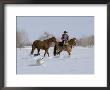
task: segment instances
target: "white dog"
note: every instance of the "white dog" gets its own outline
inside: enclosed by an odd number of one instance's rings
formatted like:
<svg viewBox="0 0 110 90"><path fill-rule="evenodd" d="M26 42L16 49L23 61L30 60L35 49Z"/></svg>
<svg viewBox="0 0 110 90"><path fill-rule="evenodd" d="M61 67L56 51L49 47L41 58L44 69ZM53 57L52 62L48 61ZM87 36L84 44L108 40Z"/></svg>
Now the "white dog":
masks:
<svg viewBox="0 0 110 90"><path fill-rule="evenodd" d="M38 58L36 63L39 65L43 64L45 61L43 57L40 57L39 60Z"/></svg>

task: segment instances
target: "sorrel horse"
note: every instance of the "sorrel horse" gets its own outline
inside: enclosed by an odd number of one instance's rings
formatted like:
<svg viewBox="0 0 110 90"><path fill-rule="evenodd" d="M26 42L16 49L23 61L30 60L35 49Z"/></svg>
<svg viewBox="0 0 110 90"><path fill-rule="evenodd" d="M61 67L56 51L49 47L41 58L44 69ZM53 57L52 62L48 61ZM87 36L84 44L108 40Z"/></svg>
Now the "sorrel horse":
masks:
<svg viewBox="0 0 110 90"><path fill-rule="evenodd" d="M67 43L66 42L63 49L62 46L62 42L57 42L54 47L54 53L53 51L54 56L59 55L61 55L59 54L63 51L67 51L70 57L72 49L72 47L76 45L76 38L72 38L74 39L70 39Z"/></svg>
<svg viewBox="0 0 110 90"><path fill-rule="evenodd" d="M39 51L40 53L40 49L46 50L45 51L44 56L44 58L47 53L49 58L49 54L48 50L50 47L52 43L52 42L56 42L56 38L54 37L41 41L39 40L35 40L32 45L31 55L32 54L33 54L35 49L37 48L38 52L37 55L40 55Z"/></svg>

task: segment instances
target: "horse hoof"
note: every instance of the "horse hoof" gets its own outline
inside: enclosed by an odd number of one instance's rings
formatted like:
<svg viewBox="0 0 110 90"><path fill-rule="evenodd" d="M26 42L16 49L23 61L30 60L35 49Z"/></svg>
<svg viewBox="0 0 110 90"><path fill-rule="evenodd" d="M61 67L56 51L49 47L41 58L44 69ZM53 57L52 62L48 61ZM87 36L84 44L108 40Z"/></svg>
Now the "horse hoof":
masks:
<svg viewBox="0 0 110 90"><path fill-rule="evenodd" d="M34 56L38 56L38 54L34 54Z"/></svg>
<svg viewBox="0 0 110 90"><path fill-rule="evenodd" d="M40 55L40 54L41 53L37 54Z"/></svg>

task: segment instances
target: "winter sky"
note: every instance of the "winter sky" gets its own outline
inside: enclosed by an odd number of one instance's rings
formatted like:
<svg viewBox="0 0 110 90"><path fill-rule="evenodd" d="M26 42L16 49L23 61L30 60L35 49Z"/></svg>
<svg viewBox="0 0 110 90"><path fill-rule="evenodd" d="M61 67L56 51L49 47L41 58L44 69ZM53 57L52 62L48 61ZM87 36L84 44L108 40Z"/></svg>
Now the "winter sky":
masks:
<svg viewBox="0 0 110 90"><path fill-rule="evenodd" d="M71 37L74 37L79 38L88 36L93 35L94 35L94 17L92 16L17 16L17 22L16 20L17 26L17 30L22 30L26 31L26 32L28 35L29 40L32 41L33 41L39 38L45 31L51 34L54 34L56 38L57 37L61 37L61 33L62 34L64 30L68 31L68 33L71 39Z"/></svg>

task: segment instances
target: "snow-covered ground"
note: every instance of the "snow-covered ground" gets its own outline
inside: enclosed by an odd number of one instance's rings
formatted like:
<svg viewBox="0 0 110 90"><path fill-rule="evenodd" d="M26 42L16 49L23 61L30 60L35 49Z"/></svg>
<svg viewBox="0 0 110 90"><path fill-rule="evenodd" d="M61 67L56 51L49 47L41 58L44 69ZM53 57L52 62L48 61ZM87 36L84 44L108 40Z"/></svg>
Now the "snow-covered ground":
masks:
<svg viewBox="0 0 110 90"><path fill-rule="evenodd" d="M66 51L63 51L59 57L58 56L56 57L53 56L53 48L52 46L49 50L50 57L46 56L44 60L46 61L41 65L39 65L38 66L37 61L42 55L43 57L44 52L45 51L41 50L41 54L40 56L36 56L36 57L30 55L31 49L30 47L25 47L27 48L17 48L17 62L16 60L17 66L17 74L93 74L94 72L94 48L92 47L88 48L90 47L75 47L73 48L71 56L69 57ZM37 51L36 49L34 53L37 53Z"/></svg>

